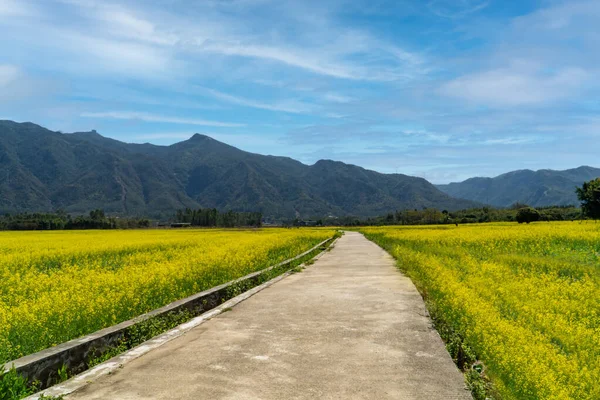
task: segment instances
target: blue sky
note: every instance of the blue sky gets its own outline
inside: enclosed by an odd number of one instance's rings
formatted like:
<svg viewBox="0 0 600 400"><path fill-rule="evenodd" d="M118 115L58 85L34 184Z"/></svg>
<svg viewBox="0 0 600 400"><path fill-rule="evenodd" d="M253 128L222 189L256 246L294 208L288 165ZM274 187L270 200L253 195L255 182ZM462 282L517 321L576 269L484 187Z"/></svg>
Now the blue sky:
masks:
<svg viewBox="0 0 600 400"><path fill-rule="evenodd" d="M383 172L397 172L424 177L437 184L477 176L493 176L513 169L568 168L586 164L600 167L600 1L502 0L354 0L129 0L125 1L65 0L0 0L0 119L30 121L65 132L96 130L103 135L125 141L171 144L199 132L252 152L290 156L308 164L323 158L339 160Z"/></svg>

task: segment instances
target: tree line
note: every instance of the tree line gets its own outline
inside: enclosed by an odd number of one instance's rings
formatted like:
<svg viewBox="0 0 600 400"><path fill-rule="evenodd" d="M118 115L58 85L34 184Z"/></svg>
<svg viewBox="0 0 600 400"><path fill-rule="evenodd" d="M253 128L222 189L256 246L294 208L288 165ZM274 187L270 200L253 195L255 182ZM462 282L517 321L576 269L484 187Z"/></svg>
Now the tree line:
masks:
<svg viewBox="0 0 600 400"><path fill-rule="evenodd" d="M146 228L150 226L150 220L143 218L126 218L110 217L106 216L103 210L97 209L92 211L87 215L72 216L61 210L53 213L21 213L12 215L8 214L0 217L0 230L65 230L88 229L123 229Z"/></svg>
<svg viewBox="0 0 600 400"><path fill-rule="evenodd" d="M178 210L175 217L176 223L188 223L192 226L207 227L258 227L262 226L262 213L258 212L233 212L235 211L219 212L216 208L204 209L193 209L187 208L184 210Z"/></svg>
<svg viewBox="0 0 600 400"><path fill-rule="evenodd" d="M600 177L583 184L581 188L575 189L582 206L557 206L533 208L525 204L517 203L506 209L487 207L475 208L451 212L432 208L396 211L377 217L361 218L350 216L335 218L323 218L312 221L303 221L295 220L283 225L296 226L317 225L357 226L374 225L412 225L435 224L456 224L494 222L512 222L527 223L535 221L560 221L586 219L600 219ZM72 216L61 210L50 213L30 213L6 214L0 217L0 230L50 230L73 229L129 229L150 227L150 220L143 218L129 218L109 217L99 208L86 215ZM178 210L174 218L177 223L188 224L201 227L261 227L263 217L260 212L219 212L216 208L196 209L187 208L183 210Z"/></svg>
<svg viewBox="0 0 600 400"><path fill-rule="evenodd" d="M415 225L438 224L457 224L495 222L509 222L528 223L538 221L571 221L585 219L591 219L596 220L600 219L600 177L583 184L581 188L576 188L576 193L581 204L580 208L574 205L564 206L553 206L533 208L526 204L516 203L512 207L499 209L491 207L472 208L453 212L431 208L397 211L381 216L362 219L354 217L331 218L318 220L317 225L365 226L370 225Z"/></svg>
<svg viewBox="0 0 600 400"><path fill-rule="evenodd" d="M431 208L395 211L380 216L365 218L352 217L330 218L317 220L317 225L365 226L392 225L421 225L444 224L461 224L495 222L520 222L521 217L520 210L531 209L538 214L538 220L551 221L579 220L582 216L581 209L575 206L557 206L534 209L524 204L518 203L507 209L499 209L491 207L474 208L450 212L446 210Z"/></svg>

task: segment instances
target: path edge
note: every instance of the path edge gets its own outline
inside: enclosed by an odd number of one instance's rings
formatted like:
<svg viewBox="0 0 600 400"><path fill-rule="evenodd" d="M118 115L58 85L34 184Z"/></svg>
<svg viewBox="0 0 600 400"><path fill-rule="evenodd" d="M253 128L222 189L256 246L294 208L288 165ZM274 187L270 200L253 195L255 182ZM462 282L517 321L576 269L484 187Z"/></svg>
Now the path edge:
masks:
<svg viewBox="0 0 600 400"><path fill-rule="evenodd" d="M25 398L22 400L37 400L45 396L62 398L83 388L99 378L108 375L122 368L125 364L129 363L183 335L207 321L227 311L238 304L296 272L289 270L249 290L194 318L135 347L73 377L66 381L48 388ZM252 274L258 274L282 265L309 253L331 240L327 248L309 260L313 261L318 260L339 241L339 237L334 237L326 240L304 253L294 258ZM298 267L307 267L307 263L303 263ZM232 282L236 282L245 278L244 277Z"/></svg>

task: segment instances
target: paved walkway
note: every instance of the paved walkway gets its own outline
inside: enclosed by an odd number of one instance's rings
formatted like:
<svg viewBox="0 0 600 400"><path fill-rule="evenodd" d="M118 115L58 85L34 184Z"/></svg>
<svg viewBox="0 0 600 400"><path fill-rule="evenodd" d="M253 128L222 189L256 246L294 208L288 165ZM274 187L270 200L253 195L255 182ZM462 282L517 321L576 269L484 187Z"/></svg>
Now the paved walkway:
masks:
<svg viewBox="0 0 600 400"><path fill-rule="evenodd" d="M469 392L465 390L463 378L451 360L427 316L423 301L412 283L395 268L393 259L380 248L357 233L348 232L338 241L334 249L304 271L286 278L180 337L128 364L112 375L104 377L73 394L68 399L399 399L471 399Z"/></svg>

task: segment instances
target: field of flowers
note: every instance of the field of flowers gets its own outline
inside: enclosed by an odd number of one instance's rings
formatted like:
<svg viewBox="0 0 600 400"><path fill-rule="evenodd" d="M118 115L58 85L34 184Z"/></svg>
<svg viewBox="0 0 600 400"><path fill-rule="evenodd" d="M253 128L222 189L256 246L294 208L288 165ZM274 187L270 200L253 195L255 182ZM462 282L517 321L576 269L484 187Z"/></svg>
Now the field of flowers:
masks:
<svg viewBox="0 0 600 400"><path fill-rule="evenodd" d="M485 372L491 379L502 399L600 399L600 224L563 222L526 225L508 224L487 224L463 226L425 226L369 228L361 229L366 236L388 250L398 261L399 266L413 281L425 296L434 315L463 337L464 341L485 364Z"/></svg>
<svg viewBox="0 0 600 400"><path fill-rule="evenodd" d="M334 230L304 229L287 230L279 229L245 230L184 230L0 232L0 364L123 321L188 296L272 265L305 251L334 234Z"/></svg>

